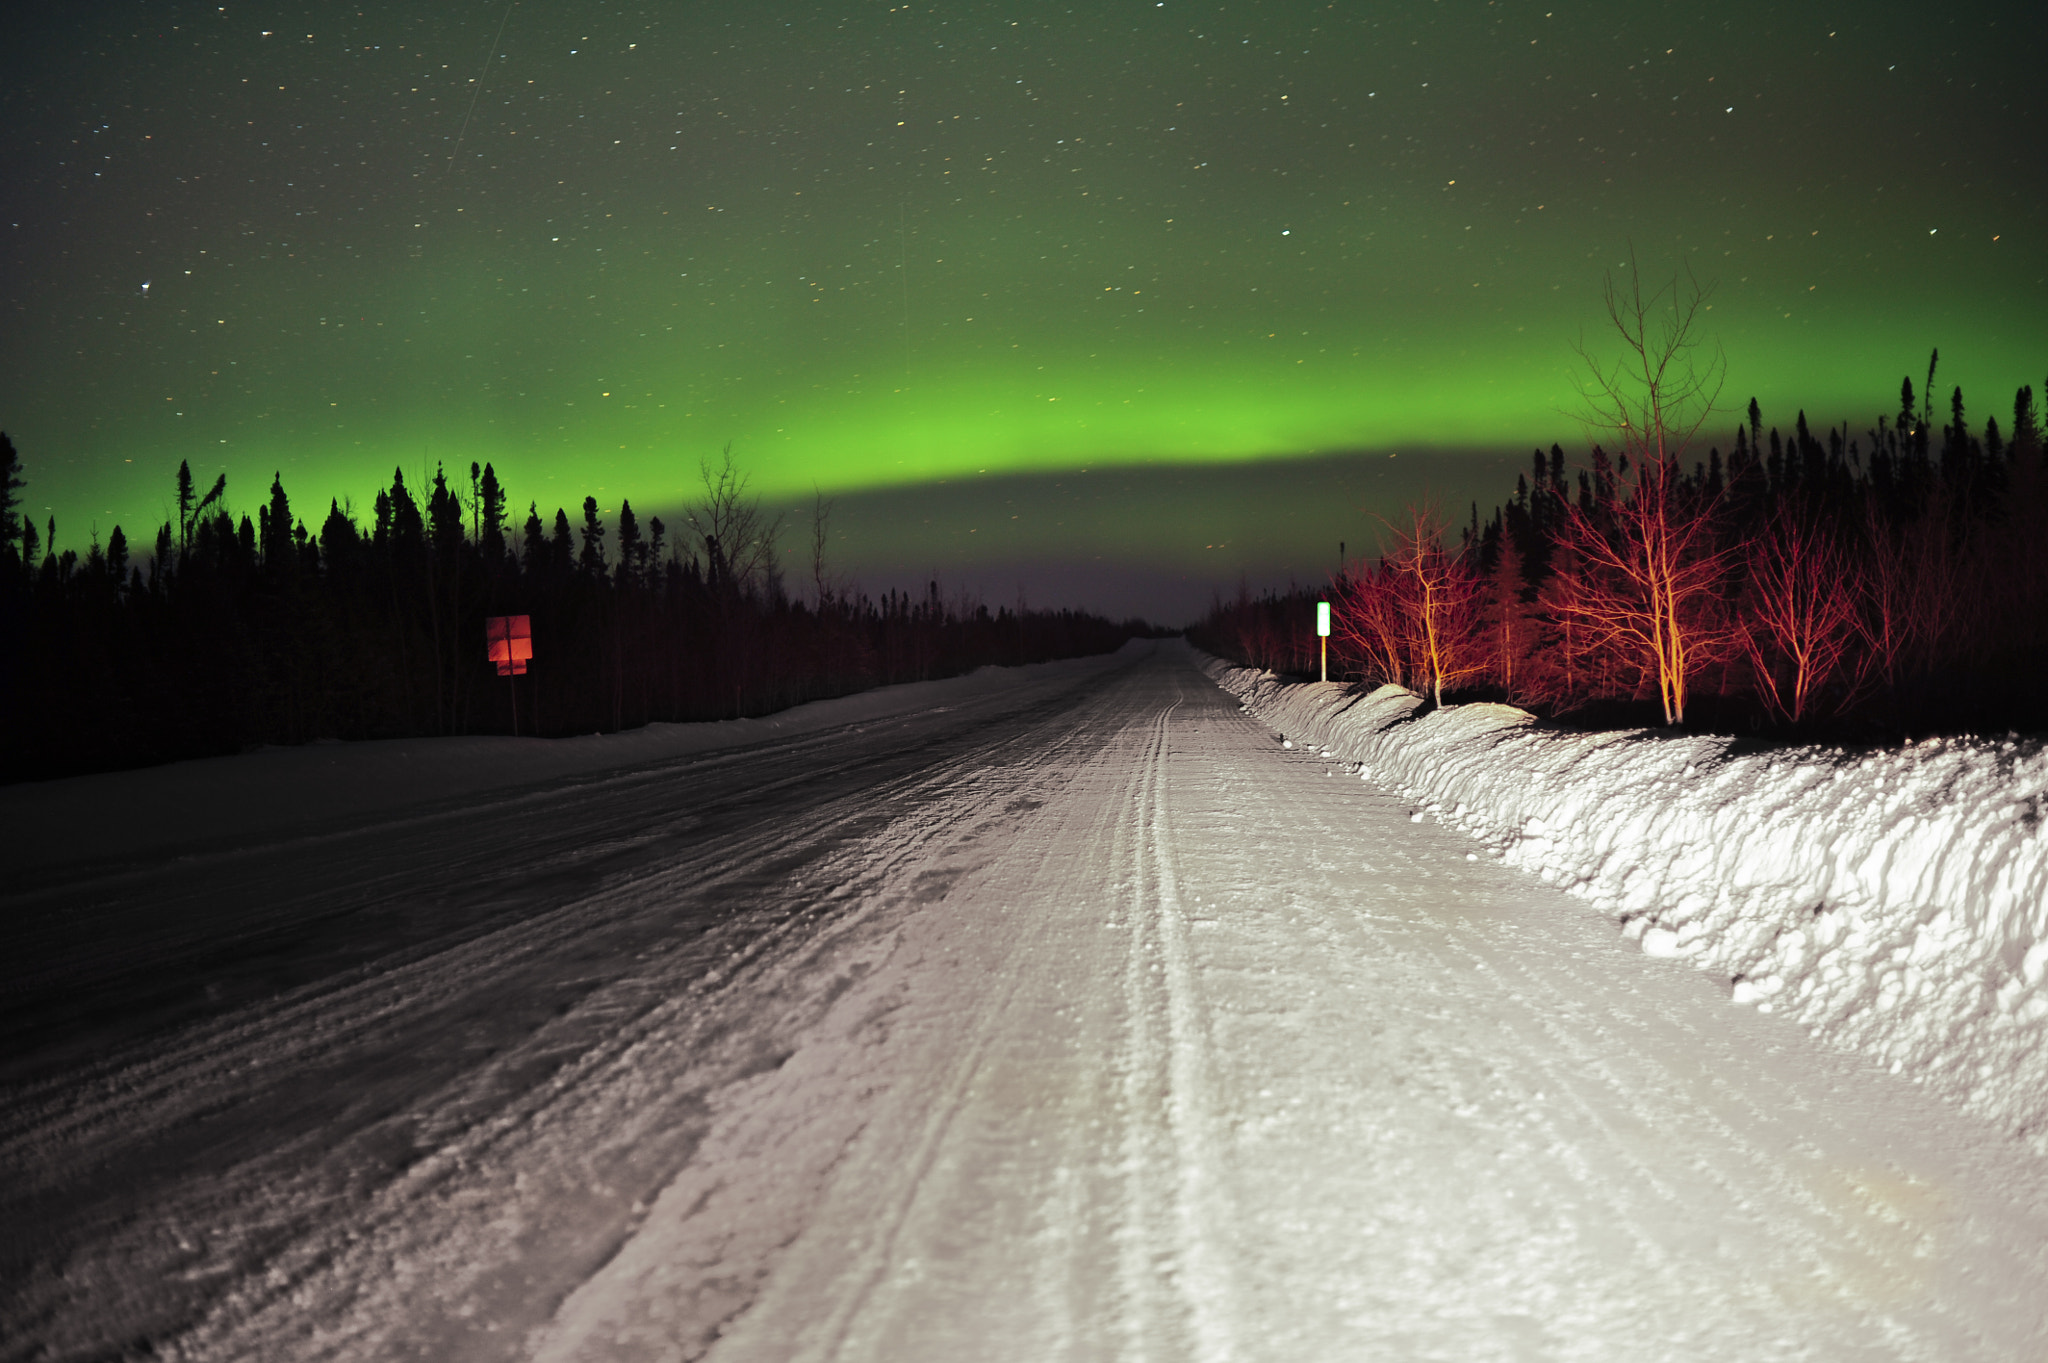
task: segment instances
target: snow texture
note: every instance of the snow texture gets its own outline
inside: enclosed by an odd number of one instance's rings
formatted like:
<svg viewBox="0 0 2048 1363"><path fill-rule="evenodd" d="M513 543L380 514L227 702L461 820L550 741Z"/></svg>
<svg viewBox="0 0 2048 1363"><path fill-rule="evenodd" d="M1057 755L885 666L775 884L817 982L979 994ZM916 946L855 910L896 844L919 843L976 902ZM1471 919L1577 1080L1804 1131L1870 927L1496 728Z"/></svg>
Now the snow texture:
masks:
<svg viewBox="0 0 2048 1363"><path fill-rule="evenodd" d="M1170 642L1143 641L1123 654L854 697L766 722L538 745L491 739L305 749L36 788L43 801L101 812L96 854L0 884L12 952L0 984L0 1040L28 1039L0 1070L0 1363L127 1359L349 1363L371 1359L909 1363L1190 1360L1888 1360L2038 1363L2048 1352L2048 1161L1862 1057L1834 1052L1633 949L1565 893L1476 849L1470 791L1529 784L1544 738L1511 712L1470 708L1381 732L1414 704L1326 688L1250 689L1288 713L1285 750ZM154 791L183 792L209 845L136 850L148 820L103 815ZM1468 795L1416 801L1338 759L1369 750L1377 763L1464 764ZM1643 939L1677 952L1700 936L1669 917ZM1601 738L1582 767L1628 746Z"/></svg>
<svg viewBox="0 0 2048 1363"><path fill-rule="evenodd" d="M1871 1057L2048 1152L2048 798L2048 749L2040 739L1946 738L1867 752L1816 746L1757 748L1726 737L1552 730L1515 707L1482 702L1427 711L1421 698L1402 687L1297 683L1211 659L1204 670L1290 745L1302 741L1415 804L1415 821L1431 816L1482 841L1499 857L1593 903L1653 957L1683 958L1727 983L1732 1001L1790 1015L1825 1042Z"/></svg>
<svg viewBox="0 0 2048 1363"><path fill-rule="evenodd" d="M394 809L461 801L514 788L551 789L617 771L794 738L994 700L1039 681L1087 675L1133 657L1143 644L1134 640L1117 653L1014 667L985 666L961 677L888 686L806 704L758 718L686 723L653 723L634 730L554 739L477 736L316 743L176 762L131 772L81 776L0 788L0 818L18 841L9 852L16 872L91 862L103 866L139 861L153 854L212 852L389 819ZM119 804L148 811L148 819L124 821L117 837L110 833L105 816L112 788Z"/></svg>

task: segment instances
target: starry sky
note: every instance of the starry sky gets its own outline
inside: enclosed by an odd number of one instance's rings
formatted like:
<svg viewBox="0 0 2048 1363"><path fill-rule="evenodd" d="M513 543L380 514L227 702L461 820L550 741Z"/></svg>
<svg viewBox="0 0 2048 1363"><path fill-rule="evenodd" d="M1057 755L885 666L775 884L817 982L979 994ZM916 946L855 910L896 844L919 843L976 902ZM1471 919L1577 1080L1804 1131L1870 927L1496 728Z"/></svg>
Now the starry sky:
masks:
<svg viewBox="0 0 2048 1363"><path fill-rule="evenodd" d="M836 566L875 588L936 574L963 591L1183 619L1219 588L1315 577L1410 496L1491 508L1538 445L1584 450L1573 344L1601 348L1601 280L1635 254L1652 278L1687 269L1714 288L1708 333L1727 356L1729 417L1755 395L1769 424L1870 422L1941 347L1940 395L1961 383L1978 420L2048 373L2048 103L2037 71L2048 21L2038 4L1522 3L1518 0L838 4L183 4L128 1L13 16L0 65L0 419L24 457L27 509L73 546L119 522L140 543L163 518L179 459L253 508L276 470L309 520L335 495L364 508L391 472L492 461L516 502L674 512L725 444L771 504L833 497Z"/></svg>

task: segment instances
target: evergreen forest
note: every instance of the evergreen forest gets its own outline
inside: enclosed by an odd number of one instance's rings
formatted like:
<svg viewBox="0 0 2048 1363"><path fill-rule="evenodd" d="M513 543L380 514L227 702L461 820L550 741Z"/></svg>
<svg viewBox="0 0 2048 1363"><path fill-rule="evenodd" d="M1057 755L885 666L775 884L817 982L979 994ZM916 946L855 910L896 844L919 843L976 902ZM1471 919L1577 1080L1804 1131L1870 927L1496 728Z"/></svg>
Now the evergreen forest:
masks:
<svg viewBox="0 0 2048 1363"><path fill-rule="evenodd" d="M612 524L588 496L576 523L560 508L548 522L531 502L521 525L492 467L471 465L466 485L441 470L419 491L396 469L364 525L337 499L309 526L276 478L253 516L229 509L225 475L202 489L185 463L176 472L174 513L148 546L131 546L120 526L84 552L55 550L57 528L19 515L22 463L10 440L0 437L0 628L10 643L0 681L0 780L44 778L320 740L519 733L551 736L619 730L651 722L748 717L874 686L1113 650L1148 627L1069 610L997 609L943 600L936 581L922 597L892 591L875 601L826 572L829 506L821 501L812 522L812 582L804 600L788 591L777 550L780 522L764 516L730 459L704 468L704 495L678 532L620 502ZM528 615L534 656L525 675L503 676L487 655L486 618Z"/></svg>
<svg viewBox="0 0 2048 1363"><path fill-rule="evenodd" d="M1318 599L1332 603L1331 677L1404 685L1433 701L1498 699L1583 727L1657 723L1723 732L1878 741L1960 731L2041 730L2048 652L2048 476L2034 389L2015 393L2008 426L1993 415L1974 427L1958 387L1939 414L1931 401L1938 351L1918 396L1908 375L1896 408L1863 431L1811 429L1802 411L1786 431L1766 425L1756 400L1701 458L1661 441L1649 403L1622 410L1618 456L1597 444L1575 469L1559 446L1537 451L1505 504L1454 529L1438 509L1423 505L1386 524L1379 553L1349 563L1325 585L1219 600L1189 635L1205 649L1247 665L1312 677L1321 664L1313 617Z"/></svg>

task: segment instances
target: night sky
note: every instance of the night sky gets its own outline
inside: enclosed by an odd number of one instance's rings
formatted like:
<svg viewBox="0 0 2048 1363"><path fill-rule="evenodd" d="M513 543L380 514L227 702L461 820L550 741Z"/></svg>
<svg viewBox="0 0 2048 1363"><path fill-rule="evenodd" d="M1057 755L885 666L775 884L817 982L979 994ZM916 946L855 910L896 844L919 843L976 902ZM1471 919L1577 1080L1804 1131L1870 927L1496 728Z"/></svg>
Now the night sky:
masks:
<svg viewBox="0 0 2048 1363"><path fill-rule="evenodd" d="M589 5L461 2L438 5L76 4L10 20L0 65L1 419L27 466L26 508L72 548L120 523L140 547L164 518L179 459L253 509L276 469L309 524L339 495L363 510L391 472L492 461L515 501L672 514L725 443L771 500L837 496L837 565L875 588L937 572L950 587L1181 619L1218 587L1315 576L1425 487L1462 513L1500 500L1536 444L1582 451L1571 345L1599 336L1601 276L1635 252L1653 276L1687 266L1716 288L1709 327L1728 358L1728 415L1757 396L1768 424L1870 422L1941 347L1940 398L1961 383L1977 421L2048 375L2048 110L2039 73L2048 21L2040 4L1252 3Z"/></svg>

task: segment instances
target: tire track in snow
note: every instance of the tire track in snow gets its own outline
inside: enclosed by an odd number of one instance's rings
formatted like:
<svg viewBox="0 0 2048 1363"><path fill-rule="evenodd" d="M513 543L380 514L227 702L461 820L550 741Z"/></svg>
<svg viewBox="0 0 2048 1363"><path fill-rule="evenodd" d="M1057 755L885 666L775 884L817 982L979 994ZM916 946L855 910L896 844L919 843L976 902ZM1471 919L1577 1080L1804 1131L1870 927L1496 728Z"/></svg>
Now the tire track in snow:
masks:
<svg viewBox="0 0 2048 1363"><path fill-rule="evenodd" d="M750 943L733 967L711 977L712 991L690 989L687 974L673 980L685 997L662 1005L619 1044L599 1046L548 1107L508 1122L516 1140L497 1162L519 1168L538 1186L538 1201L573 1199L576 1189L549 1174L580 1165L577 1147L618 1122L644 1136L653 1134L644 1108L716 1106L721 1093L772 1077L804 1031L838 1002L839 973L849 957L856 967L888 955L888 916L918 879L946 856L946 845L987 798L987 762L1020 745L1014 734L970 760L906 780L890 801L905 808L887 836L867 839L837 860L811 868L841 908L820 918L778 915L757 946ZM334 1287L345 1294L375 1282L377 1259L447 1261L433 1246L437 1237L463 1241L459 1252L501 1262L515 1257L513 1245L475 1245L460 1225L429 1219L421 1234L410 1222L419 1209L416 1189L393 1188L380 1220L398 1245L384 1245L334 1276ZM375 1340L382 1350L402 1340L439 1357L457 1356L463 1337L423 1330L409 1293L381 1291L341 1305L354 1341L341 1357ZM305 1303L285 1299L249 1328L237 1328L198 1356L237 1357L251 1352L248 1341L286 1338ZM583 1280L599 1273L630 1244L643 1213L636 1213L611 1234L608 1248L578 1269ZM657 1203L671 1175L643 1181L642 1203ZM751 1297L745 1290L724 1300L723 1315L744 1309ZM503 1341L485 1341L479 1357L498 1357ZM1026 780L1047 774L1028 761L1018 765ZM363 1226L351 1226L348 1235L374 1241ZM1056 754L1064 745L1055 738L1043 746ZM658 1101L663 1088L684 1096ZM693 1139L683 1157L694 1158L698 1142ZM743 846L733 859L749 859Z"/></svg>
<svg viewBox="0 0 2048 1363"><path fill-rule="evenodd" d="M1211 1044L1181 900L1167 766L1174 718L1181 701L1175 699L1150 722L1132 787L1125 796L1124 845L1118 852L1133 893L1126 911L1133 929L1125 985L1130 1015L1131 1055L1126 1061L1127 1153L1137 1211L1134 1222L1151 1233L1131 1238L1123 1266L1127 1293L1142 1303L1166 1275L1189 1336L1158 1352L1168 1359L1226 1359L1233 1356L1235 1284L1219 1256L1230 1236L1222 1153L1218 1150ZM1130 1322L1132 1357L1151 1357L1160 1327L1136 1315ZM1164 1130L1148 1134L1144 1113L1161 1114Z"/></svg>
<svg viewBox="0 0 2048 1363"><path fill-rule="evenodd" d="M0 1283L0 1336L43 1341L57 1357L89 1355L144 1335L167 1355L317 1357L408 1337L431 1338L459 1357L469 1328L434 1323L435 1311L457 1312L465 1284L533 1253L534 1225L561 1225L584 1275L605 1256L606 1217L630 1225L630 1188L568 1218L538 1206L551 1191L570 1209L584 1196L566 1171L606 1165L660 1187L665 1161L687 1155L698 1097L773 1050L751 1016L763 980L802 979L801 957L817 951L862 885L890 885L920 845L914 813L993 765L1038 771L1074 716L1027 694L1021 710L909 771L723 844L693 847L611 877L594 893L486 932L405 949L371 967L116 1053L79 1074L14 1092L0 1161L61 1195L80 1175L210 1133L199 1167L166 1188L115 1184L105 1224L62 1226L78 1247ZM377 1048L404 1047L452 1006L471 1010L533 978L554 989L564 964L594 979L565 995L564 1010L527 1037L507 1034L442 1078L375 1098ZM816 894L749 904L679 944L666 928L675 902L707 901L768 867L828 849L851 829L851 851L814 868ZM342 1124L281 1141L252 1093L326 1072ZM581 822L603 824L605 805L634 820L654 776L632 773L580 783L568 796ZM922 719L871 737L839 734L840 769L877 768L864 748L960 724ZM650 1141L654 1154L621 1148L612 1131L637 1129L665 1111L681 1126ZM913 811L904 835L878 842L864 832L891 809ZM548 801L530 795L493 806L529 819L550 817ZM434 1263L444 1280L420 1283L394 1267ZM523 842L517 821L493 840L511 850ZM506 1341L482 1338L465 1343L497 1357ZM521 1166L533 1166L530 1195L512 1187ZM513 1319L521 1309L499 1285L496 1303ZM372 863L366 870L389 881L406 870ZM689 1049L701 1043L714 1053L696 1064ZM515 1212L462 1212L495 1204Z"/></svg>
<svg viewBox="0 0 2048 1363"><path fill-rule="evenodd" d="M1820 1265L1855 1259L1829 1273L1828 1292L1867 1301L1874 1283L1895 1297L1913 1287L1916 1276L1883 1269L1897 1248L1872 1220L1819 1196L1802 1176L1807 1160L1790 1158L1790 1139L1776 1113L1793 1096L1780 1090L1769 1107L1748 1088L1722 1083L1702 1074L1697 1088L1669 1070L1613 1045L1612 1037L1570 984L1520 958L1504 957L1462 924L1446 935L1446 948L1497 973L1509 987L1502 997L1527 1015L1529 1031L1569 1064L1549 1067L1554 1087L1569 1098L1583 1128L1601 1132L1602 1146L1622 1152L1634 1182L1649 1195L1641 1206L1619 1204L1614 1211L1634 1226L1651 1227L1697 1198L1700 1179L1753 1230L1802 1246ZM1683 1167L1666 1171L1652 1155L1670 1153L1656 1144L1657 1116L1640 1097L1652 1093L1679 1104L1688 1138ZM1652 1237L1640 1243L1674 1285L1685 1271L1683 1262ZM1901 1336L1887 1341L1896 1346L1918 1344L1925 1357L1944 1356L1938 1342ZM1792 1304L1780 1296L1759 1299L1759 1306L1782 1308ZM1568 1149L1561 1126L1551 1124L1553 1146ZM1602 1182L1583 1169L1580 1178L1592 1189ZM1766 1145L1761 1134L1774 1133L1778 1144Z"/></svg>
<svg viewBox="0 0 2048 1363"><path fill-rule="evenodd" d="M582 1285L534 1347L537 1358L663 1357L679 1346L687 1357L709 1348L721 1359L889 1356L876 1342L895 1328L906 1280L913 1289L946 1165L972 1138L972 1120L1016 982L1030 977L1005 966L1042 936L1029 917L988 903L987 922L948 931L939 918L986 870L989 841L1006 845L998 859L1033 866L1057 834L1029 832L1032 815L1072 779L1071 767L1100 723L1091 706L1038 732L1036 750L1007 771L965 772L948 798L922 806L917 819L937 835L877 882L874 931L889 941L876 969L809 1023L789 1065L745 1091L734 1089L692 1168L664 1191L646 1225L614 1264ZM745 1272L753 1286L716 1319L668 1311L671 1265L711 1273ZM971 966L972 978L999 981L963 997L960 973ZM743 1220L775 1229L765 1239L730 1230ZM931 893L905 893L922 881L934 885ZM954 1006L933 1011L932 996Z"/></svg>
<svg viewBox="0 0 2048 1363"><path fill-rule="evenodd" d="M1018 983L1018 974L999 965L993 973L998 983L970 1017L942 1078L925 1093L929 1112L918 1125L913 1146L897 1171L895 1185L875 1211L878 1228L832 1288L838 1300L814 1339L790 1356L792 1361L839 1358L847 1349L857 1316L871 1305L877 1285L904 1257L900 1252L915 1203L927 1192L926 1183L970 1098L971 1089L981 1075L998 1026L1004 1022ZM1029 949L1029 934L1012 955Z"/></svg>
<svg viewBox="0 0 2048 1363"><path fill-rule="evenodd" d="M1587 1331L1574 1346L1552 1334L1556 1357L1610 1357L1621 1342L1597 1309L1626 1263L1640 1314L1657 1328L1628 1337L1653 1356L1811 1357L1826 1356L2030 1358L2041 1342L2040 1314L2019 1304L2042 1276L2040 1176L2033 1172L2007 1184L2018 1196L2009 1209L1975 1170L1987 1134L1932 1112L1924 1096L1855 1065L1815 1054L1799 1030L1730 1011L1704 987L1639 961L1583 911L1493 865L1464 865L1464 842L1436 829L1406 830L1406 810L1374 787L1274 778L1275 824L1292 830L1290 850L1354 837L1390 877L1384 900L1337 916L1302 916L1320 954L1348 955L1329 931L1346 918L1368 927L1393 910L1419 930L1395 935L1403 951L1434 961L1415 1009L1431 1030L1418 1037L1424 1082L1441 1082L1443 1108L1463 1126L1475 1172L1488 1143L1499 1143L1496 1176L1474 1185L1475 1204L1442 1206L1445 1227L1478 1213L1492 1186L1565 1231L1559 1263L1584 1262L1595 1280L1551 1302L1553 1329L1579 1315ZM1856 1086L1874 1082L1916 1120L1959 1130L1930 1142ZM1506 1259L1499 1266L1503 1304L1534 1286ZM1586 1234L1624 1238L1600 1261L1585 1262ZM1426 877L1439 887L1428 898L1405 893ZM1280 758L1279 766L1314 770L1314 758Z"/></svg>
<svg viewBox="0 0 2048 1363"><path fill-rule="evenodd" d="M1690 971L1645 959L1560 893L1464 853L1468 845L1305 753L1286 754L1180 662L1164 656L906 775L755 831L710 862L671 852L585 891L563 917L399 960L386 1012L367 978L324 1019L310 995L246 1011L226 1051L259 1053L266 1019L287 1051L349 1083L387 1046L565 970L588 976L565 1014L412 1088L346 1130L348 1141L416 1134L419 1149L336 1194L307 1145L215 1163L157 1200L190 1230L246 1239L181 1329L151 1338L167 1357L775 1360L1489 1358L2037 1358L2047 1340L2048 1202L2039 1168L1909 1087L1814 1051L1798 1029L1727 1006ZM146 1127L221 1120L192 1098L224 1093L227 1053L174 1043L132 1054L135 1089L110 1066L66 1140L79 1159L128 1112ZM137 1263L172 1279L193 1265L132 1227L61 1266L117 1288ZM662 905L730 900L728 917L682 941L659 941ZM115 1354L133 1303L112 1299L97 1347L69 1335L56 1357ZM27 1339L12 1297L0 1325Z"/></svg>

